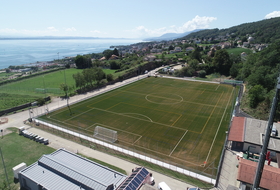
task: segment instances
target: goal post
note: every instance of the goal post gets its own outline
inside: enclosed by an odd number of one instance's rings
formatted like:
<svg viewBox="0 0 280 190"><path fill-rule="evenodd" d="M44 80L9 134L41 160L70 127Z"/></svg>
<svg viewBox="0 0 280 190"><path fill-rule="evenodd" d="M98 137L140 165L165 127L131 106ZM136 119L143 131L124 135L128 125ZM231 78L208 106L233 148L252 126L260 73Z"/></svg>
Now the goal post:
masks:
<svg viewBox="0 0 280 190"><path fill-rule="evenodd" d="M99 126L96 126L94 130L94 132L93 137L109 142L113 143L117 141L117 131L113 130L103 127Z"/></svg>

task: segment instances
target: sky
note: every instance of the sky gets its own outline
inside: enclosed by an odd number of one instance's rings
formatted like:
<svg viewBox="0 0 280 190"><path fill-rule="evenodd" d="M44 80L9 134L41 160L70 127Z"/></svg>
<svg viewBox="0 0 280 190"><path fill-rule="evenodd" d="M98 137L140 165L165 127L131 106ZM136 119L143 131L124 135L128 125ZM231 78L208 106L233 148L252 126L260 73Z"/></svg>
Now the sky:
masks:
<svg viewBox="0 0 280 190"><path fill-rule="evenodd" d="M95 37L108 38L106 37L123 38L132 38L141 39L149 37L157 37L167 33L181 33L199 29L227 28L245 23L249 23L280 16L280 0L269 0L265 1L261 0L230 0L170 0L69 0L0 0L0 37L47 36L72 36Z"/></svg>

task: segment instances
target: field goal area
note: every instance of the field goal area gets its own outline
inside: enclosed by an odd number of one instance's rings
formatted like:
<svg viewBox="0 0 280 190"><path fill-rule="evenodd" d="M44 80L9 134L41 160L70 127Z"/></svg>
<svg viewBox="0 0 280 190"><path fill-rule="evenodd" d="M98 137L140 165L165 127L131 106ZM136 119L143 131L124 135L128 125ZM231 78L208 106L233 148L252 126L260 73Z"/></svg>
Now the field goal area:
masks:
<svg viewBox="0 0 280 190"><path fill-rule="evenodd" d="M117 131L112 130L104 127L98 126L96 126L94 130L94 132L93 137L104 140L105 141L113 143L117 141Z"/></svg>

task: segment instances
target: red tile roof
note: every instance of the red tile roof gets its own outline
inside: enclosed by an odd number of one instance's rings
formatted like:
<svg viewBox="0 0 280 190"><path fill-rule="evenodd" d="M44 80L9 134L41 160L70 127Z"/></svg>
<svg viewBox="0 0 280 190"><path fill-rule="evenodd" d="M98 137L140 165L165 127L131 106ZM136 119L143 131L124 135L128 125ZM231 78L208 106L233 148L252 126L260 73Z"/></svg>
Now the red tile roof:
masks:
<svg viewBox="0 0 280 190"><path fill-rule="evenodd" d="M245 129L244 131L245 126L245 122L246 118L244 117L234 117L232 122L229 134L228 140L231 141L244 142L244 137Z"/></svg>
<svg viewBox="0 0 280 190"><path fill-rule="evenodd" d="M280 189L280 169L271 166L265 165L263 171L260 184L260 187L273 190ZM253 184L254 179L257 166L257 162L255 162L248 160L244 159L240 159L238 170L238 173L237 180L251 184Z"/></svg>

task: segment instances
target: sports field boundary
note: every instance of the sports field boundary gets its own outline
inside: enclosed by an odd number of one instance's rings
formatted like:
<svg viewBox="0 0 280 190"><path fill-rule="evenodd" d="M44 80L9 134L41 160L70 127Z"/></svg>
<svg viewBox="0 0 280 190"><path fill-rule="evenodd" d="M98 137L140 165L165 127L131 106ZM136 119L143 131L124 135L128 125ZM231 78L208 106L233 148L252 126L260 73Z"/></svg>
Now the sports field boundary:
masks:
<svg viewBox="0 0 280 190"><path fill-rule="evenodd" d="M110 144L93 138L87 136L61 127L36 119L33 119L35 123L40 125L41 124L60 131L79 138L89 141L100 145L117 151L128 155L137 158L151 163L174 171L185 175L193 177L208 183L215 184L216 184L216 180L206 176L178 167L174 165L169 164L155 159L129 150Z"/></svg>

